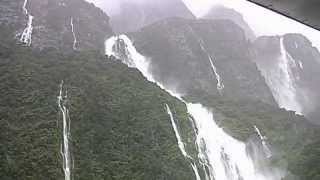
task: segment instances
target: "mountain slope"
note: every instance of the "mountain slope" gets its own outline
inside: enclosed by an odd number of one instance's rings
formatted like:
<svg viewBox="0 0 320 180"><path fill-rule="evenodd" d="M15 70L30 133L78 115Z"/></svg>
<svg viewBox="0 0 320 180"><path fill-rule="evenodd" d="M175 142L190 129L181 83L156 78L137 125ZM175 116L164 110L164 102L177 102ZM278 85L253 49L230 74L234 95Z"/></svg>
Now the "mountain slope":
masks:
<svg viewBox="0 0 320 180"><path fill-rule="evenodd" d="M153 83L148 82L137 70L129 68L112 57L106 57L100 54L104 38L112 34L108 22L108 17L98 9L82 1L30 1L26 7L34 16L33 47L23 47L14 41L15 33L21 33L25 27L27 18L23 12L17 11L22 7L23 2L4 0L0 10L1 14L0 19L0 76L1 80L0 91L0 144L0 177L4 179L63 179L62 150L62 119L57 102L61 81L68 95L64 104L69 110L71 122L70 127L71 134L70 143L73 163L72 173L73 179L137 179L157 179L180 180L196 179L189 161L197 160L198 154L195 144L195 134L197 130L190 122L192 118L187 112L186 106ZM297 178L303 180L318 179L319 173L317 163L319 159L319 126L312 124L302 116L278 107L265 78L260 73L255 63L259 66L261 62L276 62L285 49L287 60L291 56L295 63L292 73L301 79L296 85L315 94L312 98L316 100L317 76L318 67L316 63L319 54L303 36L293 34L284 36L281 44L280 37L259 38L253 45L247 41L244 30L230 20L190 20L179 18L173 18L160 21L130 34L140 52L150 58L152 72L158 81L182 93L184 100L194 103L201 103L212 111L217 124L233 137L247 143L247 151L260 168L265 165L289 171L285 179L291 180ZM179 149L176 136L166 109L166 103L170 107L187 151L191 157L186 159ZM272 155L265 158L255 157L255 142L262 149L264 140L270 145ZM79 38L74 48L74 37ZM221 153L227 162L229 157ZM92 48L96 51L86 51Z"/></svg>
<svg viewBox="0 0 320 180"><path fill-rule="evenodd" d="M0 170L0 178L11 179L63 179L62 160L60 153L60 145L62 141L62 119L59 113L57 99L59 92L59 85L63 79L68 95L67 106L69 110L71 122L71 136L70 143L74 166L71 173L75 179L182 179L195 179L192 170L178 148L174 132L170 122L170 118L165 109L167 103L174 111L174 116L178 124L183 128L185 133L192 132L186 112L186 108L183 104L143 78L136 70L130 69L124 65L106 58L97 52L85 52L77 54L63 55L55 50L32 51L31 49L17 46L13 42L11 47L0 45L1 79L1 107L0 113L2 117L0 121L1 127Z"/></svg>
<svg viewBox="0 0 320 180"><path fill-rule="evenodd" d="M130 34L138 51L149 59L151 71L156 79L172 89L182 93L188 102L199 103L211 108L214 113L214 117L218 124L229 134L236 138L248 143L248 149L250 146L250 142L255 132L254 126L259 127L272 147L272 157L269 163L281 169L290 169L285 178L301 178L306 176L306 172L298 173L294 170L299 163L299 158L312 158L306 152L308 148L317 141L317 131L319 127L312 124L302 116L297 115L293 112L279 109L265 80L255 64L252 54L252 44L247 42L243 30L229 20L200 20L194 21L175 18L156 23ZM224 84L223 88L218 88L219 80ZM210 59L214 63L215 69L210 63ZM306 164L313 163L307 160ZM268 164L268 159L263 161Z"/></svg>
<svg viewBox="0 0 320 180"><path fill-rule="evenodd" d="M251 41L255 40L256 37L255 34L251 28L248 24L244 19L242 15L236 11L232 9L222 6L215 6L202 18L209 19L225 19L230 20L232 21L243 29L247 38Z"/></svg>
<svg viewBox="0 0 320 180"><path fill-rule="evenodd" d="M29 0L25 1L21 0L6 1L6 0L1 3L1 10L0 24L11 26L16 35L11 38L15 38L19 41L21 39L23 31L26 30L30 21L30 16L34 17L33 18L29 27L31 27L30 40L26 40L32 47L41 49L46 48L55 48L62 49L66 51L92 49L103 49L104 39L113 34L109 24L109 18L107 15L97 8L83 0L72 0L68 1L62 0Z"/></svg>
<svg viewBox="0 0 320 180"><path fill-rule="evenodd" d="M319 92L320 88L319 86L320 80L319 76L320 62L319 64L320 55L319 51L315 48L307 38L299 34L287 34L283 36L265 37L258 38L253 45L253 48L255 52L255 60L266 79L269 85L274 87L273 93L279 104L282 107L299 112L305 115L314 122L319 123L320 116L318 112L319 106Z"/></svg>
<svg viewBox="0 0 320 180"><path fill-rule="evenodd" d="M119 33L124 32L130 32L135 31L143 27L151 24L160 20L172 17L179 17L189 19L194 19L194 16L185 5L181 0L163 0L159 1L151 1L153 2L145 1L138 2L128 1L120 1L120 12L116 13L111 16L111 24L114 30Z"/></svg>
<svg viewBox="0 0 320 180"><path fill-rule="evenodd" d="M238 99L250 99L265 102L271 104L275 104L273 97L263 78L251 58L249 44L242 29L232 22L227 20L189 20L174 18L159 22L144 28L130 35L134 41L137 48L141 53L150 58L151 62L151 70L157 79L164 84L171 86L184 94L195 93L207 93L211 95L221 95Z"/></svg>

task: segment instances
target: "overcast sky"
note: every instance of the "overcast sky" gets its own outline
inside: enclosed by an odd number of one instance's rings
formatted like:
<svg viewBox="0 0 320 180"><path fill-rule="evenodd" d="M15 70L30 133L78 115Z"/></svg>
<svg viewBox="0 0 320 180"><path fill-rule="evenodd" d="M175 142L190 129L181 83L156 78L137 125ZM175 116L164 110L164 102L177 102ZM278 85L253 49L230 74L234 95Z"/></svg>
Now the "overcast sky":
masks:
<svg viewBox="0 0 320 180"><path fill-rule="evenodd" d="M200 17L208 12L212 6L219 4L234 9L242 14L243 14L244 18L252 28L258 36L265 35L282 35L286 33L299 33L303 34L311 40L314 45L320 49L320 32L304 25L288 18L256 5L245 0L182 0L193 13L195 16ZM97 6L102 8L109 14L113 14L119 11L119 2L123 1L127 1L140 3L145 2L160 1L158 0L88 0L86 1L94 2Z"/></svg>
<svg viewBox="0 0 320 180"><path fill-rule="evenodd" d="M299 33L303 34L309 38L315 46L317 46L320 50L320 32L312 28L306 26L296 21L290 19L286 17L264 8L256 5L245 0L183 0L192 12L198 17L203 16L213 5L221 4L227 7L235 9L243 15L245 19L255 32L258 36L265 35L282 35L286 33Z"/></svg>

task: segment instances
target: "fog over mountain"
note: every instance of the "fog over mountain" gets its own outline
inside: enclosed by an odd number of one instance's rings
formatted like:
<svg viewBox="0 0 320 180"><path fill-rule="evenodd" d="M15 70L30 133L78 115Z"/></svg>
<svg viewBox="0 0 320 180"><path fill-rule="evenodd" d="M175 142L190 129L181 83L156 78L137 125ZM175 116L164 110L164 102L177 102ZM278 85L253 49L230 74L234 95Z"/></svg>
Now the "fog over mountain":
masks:
<svg viewBox="0 0 320 180"><path fill-rule="evenodd" d="M320 112L320 71L319 32L242 0L224 0L91 0L94 4L84 0L1 0L0 6L0 179L7 180L101 180L316 180L320 178Z"/></svg>
<svg viewBox="0 0 320 180"><path fill-rule="evenodd" d="M168 18L173 17L180 17L184 18L191 19L195 18L192 13L185 5L182 0L163 0L159 1L141 0L136 1L128 0L124 0L116 1L108 0L104 1L100 0L92 0L97 6L103 9L106 13L110 14L111 18L110 22L115 32L130 32L138 30L138 29L151 24L159 20Z"/></svg>

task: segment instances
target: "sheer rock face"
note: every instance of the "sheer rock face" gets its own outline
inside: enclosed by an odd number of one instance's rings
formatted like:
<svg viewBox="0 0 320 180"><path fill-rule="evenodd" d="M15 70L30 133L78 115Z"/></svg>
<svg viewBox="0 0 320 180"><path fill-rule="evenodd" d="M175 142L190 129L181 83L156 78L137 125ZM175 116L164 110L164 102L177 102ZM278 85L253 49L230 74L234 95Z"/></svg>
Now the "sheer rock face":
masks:
<svg viewBox="0 0 320 180"><path fill-rule="evenodd" d="M248 24L244 19L242 15L238 12L230 8L229 8L222 6L216 6L212 8L203 18L208 19L225 19L230 20L232 21L243 29L247 38L251 41L255 40L256 37L255 34L251 28Z"/></svg>
<svg viewBox="0 0 320 180"><path fill-rule="evenodd" d="M33 23L32 41L31 45L32 47L41 49L46 48L53 48L67 50L73 49L74 37L76 37L77 41L75 46L77 50L96 49L103 50L104 39L112 35L113 33L109 24L109 17L103 12L93 5L81 0L28 0L26 8L31 15L34 16ZM7 25L13 27L16 35L16 38L19 39L21 34L27 23L28 18L23 11L23 0L6 0L1 4L0 13L1 11L0 24ZM74 36L72 32L71 18L73 20Z"/></svg>
<svg viewBox="0 0 320 180"><path fill-rule="evenodd" d="M194 19L195 17L191 12L181 0L165 0L148 2L148 1L140 3L134 2L130 1L122 1L120 4L120 12L115 14L111 16L111 24L114 30L119 33L128 32L132 32L137 30L143 27L151 24L157 21L168 18L173 17L179 17L189 19Z"/></svg>
<svg viewBox="0 0 320 180"><path fill-rule="evenodd" d="M138 50L144 55L150 58L151 62L151 70L158 80L187 95L205 93L211 95L221 95L237 99L256 100L275 105L275 102L270 91L252 59L250 54L249 43L242 29L232 22L228 20L189 20L174 18L156 23L130 35L133 39ZM217 90L217 77L210 63L209 55L224 86L222 91Z"/></svg>
<svg viewBox="0 0 320 180"><path fill-rule="evenodd" d="M291 73L291 78L295 89L297 102L301 105L302 109L302 113L308 117L311 120L317 123L320 123L318 119L319 119L320 115L317 111L320 106L320 95L319 97L320 88L319 84L320 82L320 78L319 74L320 64L319 60L320 58L320 53L312 44L307 38L300 34L287 34L282 37L278 36L267 36L258 38L253 44L253 48L255 52L255 60L258 66L261 71L268 71L275 67L279 62L279 56L281 56L280 42L280 38L283 38L283 44L288 56L292 57L292 62L289 63L288 69Z"/></svg>

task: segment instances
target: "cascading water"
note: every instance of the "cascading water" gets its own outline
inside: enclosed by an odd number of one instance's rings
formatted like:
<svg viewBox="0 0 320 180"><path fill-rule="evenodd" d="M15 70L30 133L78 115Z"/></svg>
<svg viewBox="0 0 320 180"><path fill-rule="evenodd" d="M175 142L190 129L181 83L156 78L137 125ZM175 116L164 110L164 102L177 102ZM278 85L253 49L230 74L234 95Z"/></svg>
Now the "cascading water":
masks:
<svg viewBox="0 0 320 180"><path fill-rule="evenodd" d="M26 27L22 33L20 38L20 42L21 42L26 45L29 46L31 46L32 40L33 25L32 25L34 17L30 14L26 6L27 6L28 0L25 0L22 8L26 16L28 17L28 21Z"/></svg>
<svg viewBox="0 0 320 180"><path fill-rule="evenodd" d="M209 62L213 73L216 79L217 83L217 91L218 89L219 93L222 93L223 88L224 90L224 85L222 81L222 79L220 75L217 70L216 66L214 65L213 60L211 56L204 46L203 40L196 34L191 26L188 26L188 29L189 27L191 33L199 40L200 47L203 52L208 56Z"/></svg>
<svg viewBox="0 0 320 180"><path fill-rule="evenodd" d="M63 142L61 148L61 152L63 159L63 167L65 178L65 180L71 180L71 158L69 145L70 131L70 122L69 112L66 106L67 98L67 92L66 90L64 94L63 91L63 80L60 85L60 89L58 99L58 106L62 114L63 124Z"/></svg>
<svg viewBox="0 0 320 180"><path fill-rule="evenodd" d="M114 56L130 67L138 69L149 81L154 82L173 96L179 99L186 104L189 113L192 117L195 125L194 130L197 134L196 141L198 148L198 156L201 164L209 171L204 178L207 180L272 180L275 178L265 176L256 171L254 164L251 158L248 156L245 143L239 141L226 134L215 122L212 112L200 104L194 104L185 102L179 94L165 88L165 86L155 81L152 75L148 71L149 63L147 59L137 51L128 37L124 35L112 37L106 41L105 45L106 49L106 55L110 56ZM185 157L189 156L184 148L184 145L178 131L169 106L166 106L168 114L170 115L172 125L177 137L178 145L182 153ZM198 172L195 171L196 178L200 180L200 176L196 174ZM198 168L191 163L192 167L194 170ZM125 49L119 49L120 46Z"/></svg>
<svg viewBox="0 0 320 180"><path fill-rule="evenodd" d="M77 46L76 48L77 42L77 38L75 34L74 28L73 17L71 17L70 24L73 37L74 41L73 42L73 50L77 50Z"/></svg>
<svg viewBox="0 0 320 180"><path fill-rule="evenodd" d="M179 132L176 124L171 110L169 106L166 103L166 108L167 112L170 117L171 123L175 133L178 143L179 148L181 152L184 156L185 157L191 161L192 161L193 161L192 157L186 152L185 147ZM196 178L196 180L201 180L198 170L196 166L193 162L191 162L191 165L195 174Z"/></svg>
<svg viewBox="0 0 320 180"><path fill-rule="evenodd" d="M132 68L137 68L147 79L149 81L157 84L160 88L164 89L164 86L158 82L155 81L153 77L148 71L149 63L144 56L137 52L130 39L125 35L118 36L114 36L105 41L105 48L106 55L110 56L114 56L119 59L125 64ZM185 158L189 161L192 168L195 174L196 180L201 180L198 170L192 158L186 151L177 127L175 122L171 111L168 105L166 105L167 112L170 117L171 123L175 133L178 142L178 146L181 152ZM179 95L172 91L166 91L173 96L181 100L182 100Z"/></svg>
<svg viewBox="0 0 320 180"><path fill-rule="evenodd" d="M297 91L296 87L295 80L296 79L292 70L297 67L295 60L291 56L286 50L283 40L283 36L280 39L280 55L277 62L271 67L266 69L263 65L257 64L262 73L266 80L266 82L270 88L275 99L280 107L285 109L294 111L298 114L302 114L302 108L297 98Z"/></svg>
<svg viewBox="0 0 320 180"><path fill-rule="evenodd" d="M216 78L217 82L217 90L221 93L224 88L224 85L222 81L221 77L218 73L217 69L214 64L210 54L208 52L204 47L202 43L200 42L201 49L207 54L211 67L212 70Z"/></svg>
<svg viewBox="0 0 320 180"><path fill-rule="evenodd" d="M272 157L272 153L268 146L267 141L267 137L262 135L262 134L258 127L256 126L254 126L255 130L259 137L261 141L263 148L265 154L267 158L268 158Z"/></svg>
<svg viewBox="0 0 320 180"><path fill-rule="evenodd" d="M273 179L271 178L265 177L257 172L256 172L254 164L251 158L248 156L245 143L239 141L233 138L224 132L222 128L218 127L214 120L212 112L205 107L200 104L194 104L188 103L187 105L188 111L194 119L196 126L198 130L197 141L198 149L200 150L199 155L200 158L208 158L202 161L208 161L208 165L210 170L210 180L262 180Z"/></svg>
<svg viewBox="0 0 320 180"><path fill-rule="evenodd" d="M178 143L179 148L184 156L190 158L190 157L187 153L185 149L184 142L183 144L182 139L179 133L177 126L173 117L173 115L169 106L166 103L166 108L167 112L170 117L171 123L175 133Z"/></svg>

